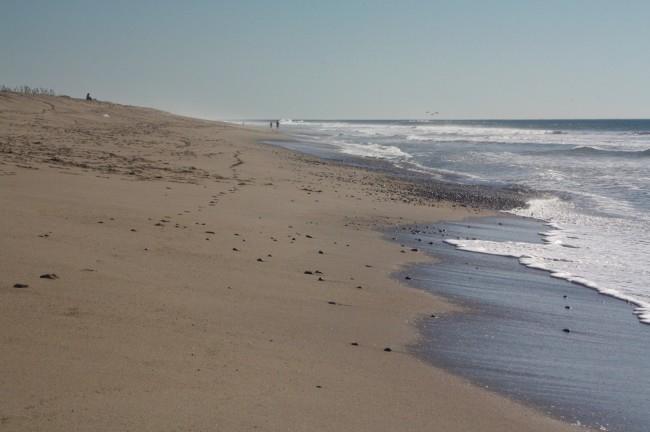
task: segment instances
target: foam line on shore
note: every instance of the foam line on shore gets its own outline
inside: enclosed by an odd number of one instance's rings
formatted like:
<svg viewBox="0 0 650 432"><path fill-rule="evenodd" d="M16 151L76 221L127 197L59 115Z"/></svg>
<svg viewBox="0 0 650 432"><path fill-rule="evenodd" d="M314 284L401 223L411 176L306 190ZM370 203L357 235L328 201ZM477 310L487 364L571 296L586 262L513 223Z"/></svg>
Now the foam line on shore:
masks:
<svg viewBox="0 0 650 432"><path fill-rule="evenodd" d="M600 293L635 305L633 312L643 324L650 324L650 301L645 301L636 287L622 280L612 279L610 274L619 274L624 270L627 263L613 261L611 257L604 257L601 262L597 259L606 253L607 245L595 245L588 234L590 229L604 229L605 221L598 218L578 215L569 205L558 198L530 199L527 207L514 209L507 212L520 216L542 218L551 229L541 234L544 244L536 244L512 241L498 241L467 239L446 239L445 242L462 250L473 252L511 257L518 259L521 264L531 268L547 271L551 277L565 280L595 290ZM565 228L572 221L571 229Z"/></svg>

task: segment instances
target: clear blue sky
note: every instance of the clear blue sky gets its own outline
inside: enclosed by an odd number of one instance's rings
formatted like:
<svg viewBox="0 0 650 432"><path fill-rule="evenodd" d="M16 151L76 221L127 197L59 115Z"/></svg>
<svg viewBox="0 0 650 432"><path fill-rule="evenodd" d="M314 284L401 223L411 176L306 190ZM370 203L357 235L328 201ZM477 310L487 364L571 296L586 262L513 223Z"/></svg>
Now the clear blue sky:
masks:
<svg viewBox="0 0 650 432"><path fill-rule="evenodd" d="M412 0L394 1L281 0L269 1L181 1L3 0L0 6L0 84L47 86L58 92L81 97L88 91L103 100L157 107L179 113L210 118L423 118L425 111L439 111L445 118L551 118L650 117L650 1L549 0L459 1Z"/></svg>

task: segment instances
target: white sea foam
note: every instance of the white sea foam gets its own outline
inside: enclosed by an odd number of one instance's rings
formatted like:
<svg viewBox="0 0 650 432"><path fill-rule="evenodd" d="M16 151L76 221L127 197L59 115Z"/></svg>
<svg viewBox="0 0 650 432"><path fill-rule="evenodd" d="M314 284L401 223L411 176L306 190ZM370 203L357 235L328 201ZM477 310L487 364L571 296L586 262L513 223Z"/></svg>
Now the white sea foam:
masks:
<svg viewBox="0 0 650 432"><path fill-rule="evenodd" d="M342 153L357 156L377 158L393 160L398 159L408 159L412 156L395 146L388 146L371 143L366 144L362 144L338 142L334 142L334 144L340 147Z"/></svg>
<svg viewBox="0 0 650 432"><path fill-rule="evenodd" d="M648 251L648 244L638 241L638 228L634 222L623 220L614 221L610 218L580 214L571 203L556 198L531 200L527 208L516 209L510 212L520 216L533 217L550 221L550 230L542 234L545 240L543 244L519 242L500 242L481 240L461 240L449 239L445 241L462 250L517 258L525 266L550 272L552 277L559 278L594 289L601 293L627 301L637 306L633 311L643 323L650 324L650 273L647 269Z"/></svg>
<svg viewBox="0 0 650 432"><path fill-rule="evenodd" d="M466 142L485 143L489 142L509 144L531 143L565 145L572 147L590 147L602 150L619 150L636 151L650 149L650 135L621 133L617 131L572 131L568 132L552 129L532 129L509 127L483 127L475 125L459 124L423 124L403 122L398 124L384 123L378 123L323 121L303 121L286 119L281 122L288 127L305 127L314 128L329 134L363 137L386 137L401 138L408 142Z"/></svg>

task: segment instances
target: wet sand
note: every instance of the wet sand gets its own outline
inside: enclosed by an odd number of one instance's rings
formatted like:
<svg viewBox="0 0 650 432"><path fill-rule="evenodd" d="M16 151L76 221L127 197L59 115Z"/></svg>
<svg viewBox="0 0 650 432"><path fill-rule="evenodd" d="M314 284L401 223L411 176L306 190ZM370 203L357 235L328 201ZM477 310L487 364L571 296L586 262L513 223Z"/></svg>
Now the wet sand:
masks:
<svg viewBox="0 0 650 432"><path fill-rule="evenodd" d="M644 432L650 423L650 374L646 372L650 349L650 330L632 315L633 306L585 287L550 277L548 272L527 268L511 258L462 251L444 243L442 239L475 238L496 241L543 242L538 233L547 229L540 221L515 217L499 216L405 228L389 234L408 248L416 247L434 256L437 261L435 265L417 264L398 274L399 278L409 277L412 285L446 298L464 310L460 312L439 314L419 321L424 339L412 349L417 355L437 366L441 366L482 386L530 404L565 420L611 431Z"/></svg>
<svg viewBox="0 0 650 432"><path fill-rule="evenodd" d="M572 428L541 413L484 390L414 357L408 349L419 337L414 323L421 317L453 311L454 305L389 278L405 264L429 260L422 253L401 253L401 247L385 241L377 230L392 225L462 218L482 212L413 195L412 185L375 172L336 165L257 143L270 137L270 133L170 115L156 110L58 97L29 97L0 93L0 386L0 429L15 431L38 430L327 430L564 431Z"/></svg>

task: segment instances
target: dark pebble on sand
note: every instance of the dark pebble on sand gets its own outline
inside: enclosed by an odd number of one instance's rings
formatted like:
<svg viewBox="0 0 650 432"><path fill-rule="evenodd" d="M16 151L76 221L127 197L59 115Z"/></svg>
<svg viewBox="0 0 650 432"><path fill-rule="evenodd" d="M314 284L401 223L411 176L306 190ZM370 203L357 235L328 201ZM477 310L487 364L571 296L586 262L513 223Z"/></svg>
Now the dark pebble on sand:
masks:
<svg viewBox="0 0 650 432"><path fill-rule="evenodd" d="M565 328L564 327L563 332L568 333L570 333L571 332L569 328Z"/></svg>
<svg viewBox="0 0 650 432"><path fill-rule="evenodd" d="M328 301L328 304L332 305L336 305L337 303L334 301Z"/></svg>
<svg viewBox="0 0 650 432"><path fill-rule="evenodd" d="M411 280L411 277L409 276L405 276L405 280Z"/></svg>
<svg viewBox="0 0 650 432"><path fill-rule="evenodd" d="M313 273L313 272L308 270L303 272L305 273L303 274L312 275Z"/></svg>
<svg viewBox="0 0 650 432"><path fill-rule="evenodd" d="M41 274L40 278L45 279L49 279L51 280L58 279L58 277L56 274L52 273Z"/></svg>
<svg viewBox="0 0 650 432"><path fill-rule="evenodd" d="M565 306L565 309L569 310L572 308L569 306Z"/></svg>
<svg viewBox="0 0 650 432"><path fill-rule="evenodd" d="M318 254L324 254L324 253L321 249L320 251L319 249Z"/></svg>
<svg viewBox="0 0 650 432"><path fill-rule="evenodd" d="M382 351L387 352L392 352L392 349L389 347L387 347Z"/></svg>
<svg viewBox="0 0 650 432"><path fill-rule="evenodd" d="M412 248L411 251L414 252L418 252L418 249L416 248Z"/></svg>
<svg viewBox="0 0 650 432"><path fill-rule="evenodd" d="M351 342L350 345L353 346L359 346L359 343L355 342Z"/></svg>
<svg viewBox="0 0 650 432"><path fill-rule="evenodd" d="M263 262L265 261L261 258L257 258L257 262Z"/></svg>
<svg viewBox="0 0 650 432"><path fill-rule="evenodd" d="M21 283L16 283L12 286L15 288L28 288L29 286L29 285Z"/></svg>
<svg viewBox="0 0 650 432"><path fill-rule="evenodd" d="M324 281L324 280L321 276L320 278L319 276L318 281Z"/></svg>
<svg viewBox="0 0 650 432"><path fill-rule="evenodd" d="M215 234L215 232L213 231L205 231L206 234Z"/></svg>
<svg viewBox="0 0 650 432"><path fill-rule="evenodd" d="M233 249L232 247L232 250L237 252L238 251L240 250L234 247Z"/></svg>

